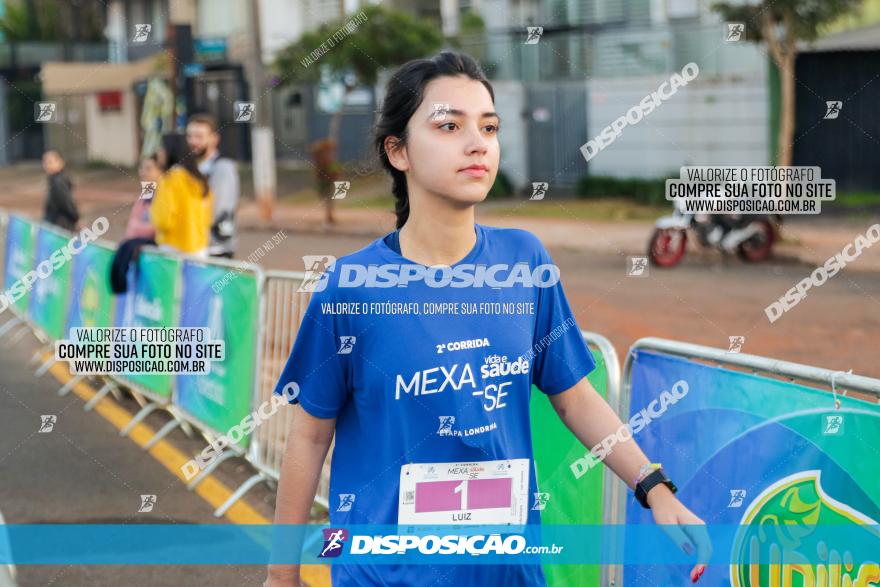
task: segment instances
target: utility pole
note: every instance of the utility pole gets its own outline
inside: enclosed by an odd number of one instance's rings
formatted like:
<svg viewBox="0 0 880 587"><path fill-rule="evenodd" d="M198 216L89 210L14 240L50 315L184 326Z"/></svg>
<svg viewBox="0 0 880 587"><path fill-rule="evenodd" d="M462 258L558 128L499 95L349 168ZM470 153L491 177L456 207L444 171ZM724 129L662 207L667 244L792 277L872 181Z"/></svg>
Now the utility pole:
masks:
<svg viewBox="0 0 880 587"><path fill-rule="evenodd" d="M249 67L249 83L251 90L250 101L254 103L256 119L252 126L251 138L254 191L262 219L267 222L272 219L276 188L276 176L274 142L274 133L272 123L271 95L266 92L266 77L262 55L261 30L259 0L250 0L252 49Z"/></svg>

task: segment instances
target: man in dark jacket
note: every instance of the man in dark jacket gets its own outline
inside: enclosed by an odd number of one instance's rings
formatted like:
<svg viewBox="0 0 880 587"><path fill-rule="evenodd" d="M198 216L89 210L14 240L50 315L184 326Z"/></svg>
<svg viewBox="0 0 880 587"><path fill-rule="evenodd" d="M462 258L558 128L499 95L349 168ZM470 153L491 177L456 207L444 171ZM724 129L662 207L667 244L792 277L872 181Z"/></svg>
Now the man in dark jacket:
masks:
<svg viewBox="0 0 880 587"><path fill-rule="evenodd" d="M48 185L48 191L44 209L44 221L70 231L76 230L77 223L80 217L72 196L72 183L64 172L65 162L60 153L55 150L48 150L43 154L42 161L43 168L47 175Z"/></svg>

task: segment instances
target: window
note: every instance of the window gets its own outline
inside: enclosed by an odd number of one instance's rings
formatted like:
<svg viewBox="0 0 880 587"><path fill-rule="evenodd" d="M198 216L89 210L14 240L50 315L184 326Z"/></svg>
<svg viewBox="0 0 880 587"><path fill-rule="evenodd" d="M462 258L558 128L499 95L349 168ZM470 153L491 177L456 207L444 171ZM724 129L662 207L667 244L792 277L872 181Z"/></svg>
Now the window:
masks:
<svg viewBox="0 0 880 587"><path fill-rule="evenodd" d="M667 6L667 15L669 19L690 18L699 17L699 0L666 0Z"/></svg>

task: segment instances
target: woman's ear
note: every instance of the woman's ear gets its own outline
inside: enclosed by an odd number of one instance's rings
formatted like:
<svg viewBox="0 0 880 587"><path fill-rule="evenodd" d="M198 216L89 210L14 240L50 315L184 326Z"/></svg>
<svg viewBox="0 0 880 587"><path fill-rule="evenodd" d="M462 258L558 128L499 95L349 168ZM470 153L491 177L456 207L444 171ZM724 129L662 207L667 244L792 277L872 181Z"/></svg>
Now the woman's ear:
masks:
<svg viewBox="0 0 880 587"><path fill-rule="evenodd" d="M405 145L401 144L400 139L394 136L389 136L385 138L383 145L389 161L392 166L396 169L403 172L409 170L409 163Z"/></svg>

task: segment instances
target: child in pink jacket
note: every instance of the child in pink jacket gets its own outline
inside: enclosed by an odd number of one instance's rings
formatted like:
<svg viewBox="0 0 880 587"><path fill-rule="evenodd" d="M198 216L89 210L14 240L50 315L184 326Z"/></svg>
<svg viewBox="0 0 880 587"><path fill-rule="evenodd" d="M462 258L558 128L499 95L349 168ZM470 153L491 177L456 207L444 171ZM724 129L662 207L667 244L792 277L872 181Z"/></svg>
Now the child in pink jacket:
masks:
<svg viewBox="0 0 880 587"><path fill-rule="evenodd" d="M146 186L141 189L139 197L135 202L131 211L126 230L125 239L138 238L155 238L155 228L150 221L150 206L152 202L153 192L162 172L154 155L147 158L142 159L139 168L139 177L144 187L144 182L148 182Z"/></svg>

